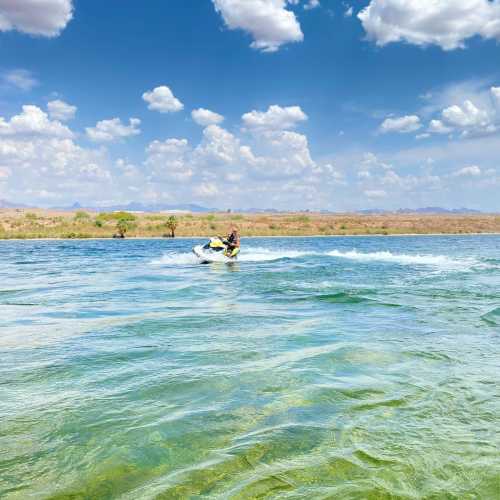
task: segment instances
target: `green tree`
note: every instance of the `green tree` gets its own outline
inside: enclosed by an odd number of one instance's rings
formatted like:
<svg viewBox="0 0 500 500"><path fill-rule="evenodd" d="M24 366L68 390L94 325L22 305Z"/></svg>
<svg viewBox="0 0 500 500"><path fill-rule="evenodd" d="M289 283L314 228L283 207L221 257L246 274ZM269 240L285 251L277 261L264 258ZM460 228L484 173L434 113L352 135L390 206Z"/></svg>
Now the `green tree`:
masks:
<svg viewBox="0 0 500 500"><path fill-rule="evenodd" d="M178 225L178 219L173 215L169 216L166 222L166 226L170 231L170 237L174 238L175 236L175 231Z"/></svg>
<svg viewBox="0 0 500 500"><path fill-rule="evenodd" d="M120 237L120 238L124 238L126 233L130 228L130 224L129 220L125 219L119 219L116 224L116 228Z"/></svg>
<svg viewBox="0 0 500 500"><path fill-rule="evenodd" d="M83 222L88 220L89 218L90 220L90 216L87 212L83 211L77 211L74 216L74 220L77 222Z"/></svg>
<svg viewBox="0 0 500 500"><path fill-rule="evenodd" d="M128 212L122 211L119 211L115 212L103 212L98 215L98 218L103 221L113 221L126 220L132 222L136 220L136 216Z"/></svg>

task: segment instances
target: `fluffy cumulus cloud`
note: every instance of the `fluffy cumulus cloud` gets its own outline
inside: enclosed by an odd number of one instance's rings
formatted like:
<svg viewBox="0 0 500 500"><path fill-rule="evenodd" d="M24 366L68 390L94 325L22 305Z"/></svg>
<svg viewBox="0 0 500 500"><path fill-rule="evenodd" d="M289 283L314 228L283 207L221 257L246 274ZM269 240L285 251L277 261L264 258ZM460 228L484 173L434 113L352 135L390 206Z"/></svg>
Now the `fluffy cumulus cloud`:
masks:
<svg viewBox="0 0 500 500"><path fill-rule="evenodd" d="M4 83L9 86L14 87L23 91L28 91L32 89L38 85L38 81L31 72L25 69L13 69L4 72L1 77Z"/></svg>
<svg viewBox="0 0 500 500"><path fill-rule="evenodd" d="M299 23L294 13L287 8L287 3L297 3L284 0L212 0L216 10L220 13L228 29L241 29L251 34L254 40L251 45L252 48L266 52L273 52L278 50L282 45L293 42L303 41L303 34Z"/></svg>
<svg viewBox="0 0 500 500"><path fill-rule="evenodd" d="M57 120L63 121L67 121L73 119L77 111L77 107L69 104L61 100L58 99L48 102L47 107L50 117Z"/></svg>
<svg viewBox="0 0 500 500"><path fill-rule="evenodd" d="M58 121L52 121L45 112L36 106L30 105L24 105L20 114L13 116L9 121L0 116L0 136L18 136L23 135L48 136L62 138L71 138L73 134L70 129Z"/></svg>
<svg viewBox="0 0 500 500"><path fill-rule="evenodd" d="M445 125L441 120L434 119L430 121L428 131L429 129L429 133L444 134L448 134L454 130L450 127Z"/></svg>
<svg viewBox="0 0 500 500"><path fill-rule="evenodd" d="M143 159L132 162L122 153L115 159L104 145L87 147L77 144L82 135L35 106L25 106L14 116L0 119L0 194L2 198L46 205L66 205L77 201L94 205L106 205L134 201L179 203L196 202L219 208L261 207L285 209L324 208L343 210L376 207L426 206L440 204L445 196L453 206L470 205L464 196L476 193L480 204L486 196L497 196L500 179L497 162L500 150L496 136L475 136L466 141L460 140L383 154L352 152L318 160L311 153L307 136L298 129L306 114L298 107L282 108L275 105L266 110L254 110L242 116L242 128L231 131L213 122L204 127L201 140L193 144L183 137L158 137L145 147ZM139 133L137 120L131 119L127 125L116 119L99 121L87 134L103 144Z"/></svg>
<svg viewBox="0 0 500 500"><path fill-rule="evenodd" d="M496 87L482 88L463 94L459 94L451 98L441 110L437 110L439 115L429 121L428 132L432 134L455 134L461 137L468 137L478 135L492 134L498 132L500 125L500 90L497 86ZM453 100L459 100L459 102L453 102Z"/></svg>
<svg viewBox="0 0 500 500"><path fill-rule="evenodd" d="M1 179L5 184L4 188L10 198L45 204L53 204L75 193L82 197L104 196L110 189L112 175L106 164L106 152L100 149L95 150L83 148L74 142L75 134L67 127L56 120L51 120L46 113L36 106L25 105L20 113L8 119L0 118L0 151Z"/></svg>
<svg viewBox="0 0 500 500"><path fill-rule="evenodd" d="M206 126L218 124L222 123L224 121L224 117L219 114L204 108L200 108L192 111L191 114L192 118L198 125L206 127Z"/></svg>
<svg viewBox="0 0 500 500"><path fill-rule="evenodd" d="M225 192L224 203L230 206L234 203L244 203L242 197L252 196L257 204L260 196L262 204L273 195L277 204L279 197L283 203L283 182L288 186L287 199L304 200L304 182L312 184L307 191L312 203L317 199L314 194L319 186L332 185L341 181L342 175L331 165L318 165L311 157L307 136L288 129L296 126L297 117L302 120L304 116L292 113L293 119L288 118L278 122L274 120L259 120L249 135L247 126L239 137L217 124L209 124L203 129L202 139L198 145L191 147L185 139L154 140L146 149L145 165L151 173L150 179L169 186L175 184L177 194L191 200L208 201L221 192ZM267 112L253 111L259 116ZM318 183L319 178L325 179Z"/></svg>
<svg viewBox="0 0 500 500"><path fill-rule="evenodd" d="M464 47L467 39L478 36L488 39L500 40L500 0L371 0L368 6L358 14L369 39L382 46L392 42L404 42L420 46L436 45L445 50L451 50Z"/></svg>
<svg viewBox="0 0 500 500"><path fill-rule="evenodd" d="M195 174L188 161L188 156L190 152L189 142L185 139L181 139L171 138L164 141L156 140L150 143L146 149L147 158L144 164L149 168L154 180L160 182L176 183L189 181Z"/></svg>
<svg viewBox="0 0 500 500"><path fill-rule="evenodd" d="M235 136L225 129L217 125L211 125L203 130L203 139L199 146L195 149L195 154L199 163L214 167L233 164L237 162L239 158L240 142Z"/></svg>
<svg viewBox="0 0 500 500"><path fill-rule="evenodd" d="M393 118L386 118L379 128L382 133L394 132L403 133L410 133L420 129L422 125L418 116L414 115L409 115L401 117Z"/></svg>
<svg viewBox="0 0 500 500"><path fill-rule="evenodd" d="M110 142L121 139L140 134L140 129L138 128L141 122L138 118L129 118L129 125L123 124L119 118L114 118L97 122L95 127L86 127L86 133L89 139L95 142Z"/></svg>
<svg viewBox="0 0 500 500"><path fill-rule="evenodd" d="M476 165L471 165L473 166L467 166L460 169L454 172L452 175L456 177L476 177L481 176L482 172L480 167Z"/></svg>
<svg viewBox="0 0 500 500"><path fill-rule="evenodd" d="M263 131L268 130L284 130L296 127L299 123L307 120L308 118L299 106L282 107L277 105L271 105L267 111L260 111L254 110L243 115L242 120L245 127L251 130L259 130Z"/></svg>
<svg viewBox="0 0 500 500"><path fill-rule="evenodd" d="M453 105L443 110L442 115L444 120L451 125L459 128L482 127L487 126L490 122L490 120L487 112L477 108L471 101L467 100L461 105Z"/></svg>
<svg viewBox="0 0 500 500"><path fill-rule="evenodd" d="M71 139L63 139L55 137L47 137L34 136L30 137L16 137L0 143L0 159L2 163L8 162L12 173L9 179L9 194L12 198L25 200L38 203L53 203L68 196L74 196L77 192L79 197L86 197L105 196L111 185L111 173L106 167L105 153L100 150L85 149L78 145Z"/></svg>
<svg viewBox="0 0 500 500"><path fill-rule="evenodd" d="M57 36L66 26L71 19L73 14L73 6L71 0L0 0L0 31L17 30L27 34L51 37Z"/></svg>
<svg viewBox="0 0 500 500"><path fill-rule="evenodd" d="M426 104L419 112L420 116L414 115L387 118L379 127L379 131L383 133L393 132L404 133L411 133L421 129L424 125L421 116L428 119L425 132L416 135L416 139L426 139L432 136L447 136L450 141L456 138L468 138L478 136L495 134L500 131L500 87L492 86L484 81L469 81L451 85L437 91L435 95L430 92L420 98L425 100Z"/></svg>
<svg viewBox="0 0 500 500"><path fill-rule="evenodd" d="M174 95L169 87L164 85L155 88L142 94L142 99L148 103L148 109L162 113L176 112L181 111L184 107L183 103L178 99Z"/></svg>

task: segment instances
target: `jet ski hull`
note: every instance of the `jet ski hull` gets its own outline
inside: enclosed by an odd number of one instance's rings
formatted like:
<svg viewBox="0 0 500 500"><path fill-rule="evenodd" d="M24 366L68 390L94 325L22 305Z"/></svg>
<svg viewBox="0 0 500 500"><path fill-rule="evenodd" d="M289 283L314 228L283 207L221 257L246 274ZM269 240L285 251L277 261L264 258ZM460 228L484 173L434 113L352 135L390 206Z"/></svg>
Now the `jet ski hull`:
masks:
<svg viewBox="0 0 500 500"><path fill-rule="evenodd" d="M198 245L193 248L192 251L201 262L202 264L206 264L215 262L224 263L229 263L234 262L235 259L227 257L221 252L213 252L209 250L205 250L202 245Z"/></svg>
<svg viewBox="0 0 500 500"><path fill-rule="evenodd" d="M234 253L234 256L230 257L227 255L228 249L228 243L223 239L219 237L213 237L204 245L198 245L193 247L192 251L200 260L204 264L213 262L226 263L230 263L235 262L236 258L237 252Z"/></svg>

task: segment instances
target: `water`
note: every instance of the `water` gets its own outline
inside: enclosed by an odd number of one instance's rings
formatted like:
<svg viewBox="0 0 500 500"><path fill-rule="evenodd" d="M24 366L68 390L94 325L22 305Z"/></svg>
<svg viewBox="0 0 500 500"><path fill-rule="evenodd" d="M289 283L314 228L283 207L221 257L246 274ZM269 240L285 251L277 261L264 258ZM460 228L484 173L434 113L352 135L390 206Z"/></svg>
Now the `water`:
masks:
<svg viewBox="0 0 500 500"><path fill-rule="evenodd" d="M0 242L0 497L8 499L334 498L351 499L413 498L497 499L500 488L500 236L437 237L245 239L239 264L198 265L189 250L198 240L52 241Z"/></svg>

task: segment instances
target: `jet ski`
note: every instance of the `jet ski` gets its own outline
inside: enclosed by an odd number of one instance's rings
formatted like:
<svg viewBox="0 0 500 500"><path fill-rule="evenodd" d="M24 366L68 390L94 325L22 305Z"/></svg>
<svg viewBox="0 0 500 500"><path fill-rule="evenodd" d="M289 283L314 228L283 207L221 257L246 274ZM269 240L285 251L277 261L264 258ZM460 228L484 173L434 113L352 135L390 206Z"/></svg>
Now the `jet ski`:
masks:
<svg viewBox="0 0 500 500"><path fill-rule="evenodd" d="M228 246L226 241L219 237L213 237L204 245L198 245L193 247L192 251L200 260L202 264L214 262L230 263L236 261L237 255L230 256Z"/></svg>

